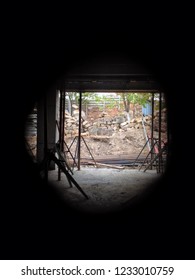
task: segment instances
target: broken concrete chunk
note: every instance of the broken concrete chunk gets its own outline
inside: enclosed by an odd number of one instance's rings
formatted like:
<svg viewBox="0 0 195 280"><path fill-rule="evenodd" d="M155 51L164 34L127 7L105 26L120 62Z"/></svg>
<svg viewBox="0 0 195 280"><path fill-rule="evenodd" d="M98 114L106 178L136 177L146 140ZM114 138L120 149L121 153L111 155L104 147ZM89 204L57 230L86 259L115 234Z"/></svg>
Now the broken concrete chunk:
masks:
<svg viewBox="0 0 195 280"><path fill-rule="evenodd" d="M79 107L75 104L73 104L72 107L74 109L78 109Z"/></svg>

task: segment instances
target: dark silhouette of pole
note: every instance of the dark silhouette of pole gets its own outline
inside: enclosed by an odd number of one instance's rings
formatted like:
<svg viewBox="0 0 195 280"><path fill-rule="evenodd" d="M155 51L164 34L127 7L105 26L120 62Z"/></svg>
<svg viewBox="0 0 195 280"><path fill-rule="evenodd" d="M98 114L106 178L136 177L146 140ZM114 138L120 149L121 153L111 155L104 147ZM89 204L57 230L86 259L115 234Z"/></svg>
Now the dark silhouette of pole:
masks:
<svg viewBox="0 0 195 280"><path fill-rule="evenodd" d="M65 116L65 98L66 94L65 93L65 89L62 93L62 129L61 142L62 140L61 147L63 153L64 151L64 130Z"/></svg>
<svg viewBox="0 0 195 280"><path fill-rule="evenodd" d="M60 101L59 116L59 147L61 151L62 146L61 148L62 142L62 92L60 89ZM62 180L61 179L61 170L58 166L58 181Z"/></svg>
<svg viewBox="0 0 195 280"><path fill-rule="evenodd" d="M154 132L154 93L152 93L152 112L151 127L151 146L153 146L154 140L153 142ZM152 150L151 157L151 162L153 159L153 152ZM151 164L151 168L152 170L152 166Z"/></svg>
<svg viewBox="0 0 195 280"><path fill-rule="evenodd" d="M81 120L82 104L82 93L80 90L79 97L79 124L78 139L78 170L80 170L80 165L81 149Z"/></svg>

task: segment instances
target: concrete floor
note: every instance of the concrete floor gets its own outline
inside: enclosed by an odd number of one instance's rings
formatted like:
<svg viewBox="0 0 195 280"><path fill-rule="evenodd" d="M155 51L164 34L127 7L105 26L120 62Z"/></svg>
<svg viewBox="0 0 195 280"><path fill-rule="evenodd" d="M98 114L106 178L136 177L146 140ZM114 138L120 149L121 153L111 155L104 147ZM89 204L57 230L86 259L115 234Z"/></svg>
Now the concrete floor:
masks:
<svg viewBox="0 0 195 280"><path fill-rule="evenodd" d="M88 196L88 201L74 185L70 187L65 175L62 172L61 181L58 181L58 174L57 169L49 172L49 182L54 183L61 196L63 197L64 201L74 208L80 211L93 212L101 213L121 210L128 206L144 192L148 189L150 185L159 179L162 175L157 174L155 170L149 170L145 172L134 169L125 169L119 170L108 168L104 168L86 167L82 166L80 171L75 169L73 177Z"/></svg>

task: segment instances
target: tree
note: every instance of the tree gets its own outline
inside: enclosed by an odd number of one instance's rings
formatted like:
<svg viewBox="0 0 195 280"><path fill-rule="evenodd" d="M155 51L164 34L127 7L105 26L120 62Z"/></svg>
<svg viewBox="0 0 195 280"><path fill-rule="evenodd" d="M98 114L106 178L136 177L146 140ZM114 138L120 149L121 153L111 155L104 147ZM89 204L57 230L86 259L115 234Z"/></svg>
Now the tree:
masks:
<svg viewBox="0 0 195 280"><path fill-rule="evenodd" d="M120 93L116 93L122 97L125 112L126 112L128 122L130 122L130 104L134 104L134 105L138 104L144 106L145 106L151 96L151 93L131 93L124 92ZM101 96L96 93L88 92L83 92L82 95L82 104L85 105L89 104L90 100L93 100L97 102L103 102L107 105L105 106L112 108L116 106L116 102L113 98L105 96ZM77 105L79 105L79 96L80 96L78 92L68 92L67 95L69 99L68 103L69 105L69 111L71 114L72 110L72 107L73 103ZM135 110L134 113L135 115Z"/></svg>
<svg viewBox="0 0 195 280"><path fill-rule="evenodd" d="M128 122L130 122L130 104L134 104L134 105L138 104L139 105L146 106L146 104L149 100L149 97L152 95L149 93L131 93L121 92L123 93L119 93L122 97L123 101L124 109L126 113Z"/></svg>
<svg viewBox="0 0 195 280"><path fill-rule="evenodd" d="M68 110L71 115L72 115L72 105L74 104L78 106L79 106L79 101L80 93L78 92L67 92L66 95L68 98ZM94 93L87 92L83 92L82 95L82 103L83 105L88 104L90 99L93 97Z"/></svg>

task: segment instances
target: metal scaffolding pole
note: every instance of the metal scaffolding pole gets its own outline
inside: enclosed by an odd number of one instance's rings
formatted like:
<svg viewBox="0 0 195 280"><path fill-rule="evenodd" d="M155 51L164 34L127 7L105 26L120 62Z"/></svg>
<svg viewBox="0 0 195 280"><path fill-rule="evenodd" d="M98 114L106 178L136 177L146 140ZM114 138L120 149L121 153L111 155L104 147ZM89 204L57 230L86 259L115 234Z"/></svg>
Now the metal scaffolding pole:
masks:
<svg viewBox="0 0 195 280"><path fill-rule="evenodd" d="M65 89L62 93L62 133L61 138L62 142L61 147L63 153L64 151L64 130L65 116Z"/></svg>
<svg viewBox="0 0 195 280"><path fill-rule="evenodd" d="M59 116L59 138L60 152L62 148L62 106L63 108L62 101L62 92L60 89L60 101ZM61 170L58 166L58 181L62 180L61 179Z"/></svg>
<svg viewBox="0 0 195 280"><path fill-rule="evenodd" d="M81 120L82 104L82 93L80 90L79 97L79 124L78 139L78 170L80 170L80 165L81 149Z"/></svg>
<svg viewBox="0 0 195 280"><path fill-rule="evenodd" d="M142 148L138 155L133 163L132 167L133 166L134 168L135 164L139 158L141 154L145 148L148 143L149 139L150 140L148 137L148 139Z"/></svg>
<svg viewBox="0 0 195 280"><path fill-rule="evenodd" d="M151 127L151 146L153 147L154 142L153 137L154 139L154 93L152 93L152 112ZM152 150L151 157L151 162L153 159L153 152ZM151 170L153 166L151 164Z"/></svg>
<svg viewBox="0 0 195 280"><path fill-rule="evenodd" d="M144 172L150 167L148 166L151 166L155 160L158 160L156 159L162 157L163 152L166 151L167 147L165 145L159 152L147 166L145 167Z"/></svg>
<svg viewBox="0 0 195 280"><path fill-rule="evenodd" d="M64 124L65 118L64 120L65 104L65 93L64 91L60 91L60 112L59 117L60 115L59 128L59 147L61 152L64 152ZM58 179L60 182L61 178L61 170L62 169L58 168Z"/></svg>
<svg viewBox="0 0 195 280"><path fill-rule="evenodd" d="M153 142L153 147L152 145L151 149L147 155L144 161L140 167L139 169L140 171L143 165L144 165L148 158L151 153L153 153L154 148L157 142L156 140L154 141Z"/></svg>

